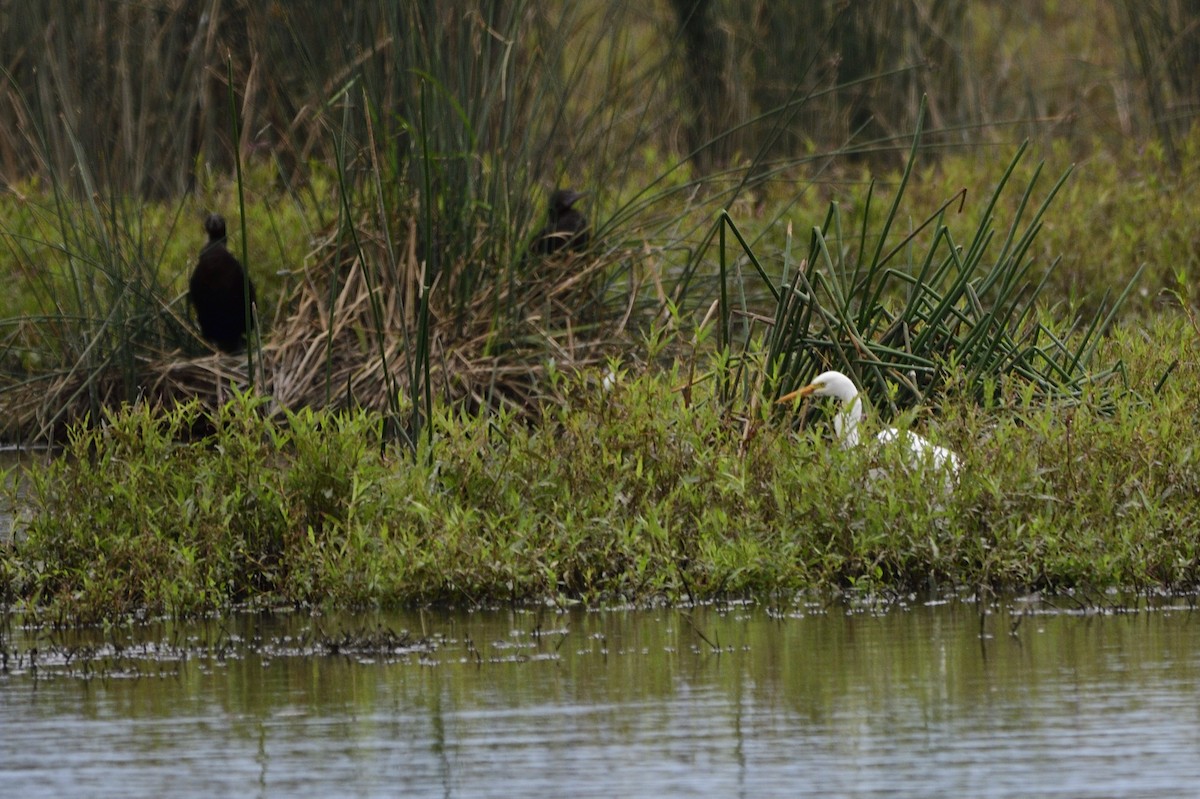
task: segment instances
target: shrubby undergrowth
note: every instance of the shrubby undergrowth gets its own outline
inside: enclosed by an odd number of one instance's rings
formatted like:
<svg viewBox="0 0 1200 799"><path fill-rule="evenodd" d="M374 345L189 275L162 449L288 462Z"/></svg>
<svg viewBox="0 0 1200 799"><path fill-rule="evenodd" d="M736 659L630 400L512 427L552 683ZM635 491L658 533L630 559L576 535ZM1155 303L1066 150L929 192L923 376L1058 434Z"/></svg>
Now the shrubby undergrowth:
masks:
<svg viewBox="0 0 1200 799"><path fill-rule="evenodd" d="M590 376L558 379L537 423L507 415L477 417L440 407L434 418L435 447L411 453L381 440L379 417L307 410L271 422L260 399L242 395L224 407L211 436L180 444L197 426L197 404L170 411L131 406L74 435L65 455L29 472L25 502L38 509L13 545L0 550L0 589L5 599L44 619L75 622L149 613L196 614L243 603L350 607L428 603L696 601L749 596L785 602L798 592L854 589L871 591L1106 588L1181 590L1197 581L1200 521L1200 461L1194 454L1196 399L1182 388L1197 378L1195 359L1180 364L1164 390L1055 408L1001 391L984 404L948 396L936 419L908 412L896 421L960 452L965 466L956 491L945 494L939 477L905 469L895 451L837 448L824 422L794 431L767 409L737 420L700 383L685 397L679 374L642 370L619 373L615 383ZM1161 371L1162 349L1189 346L1185 325L1162 323L1151 333L1118 333L1111 346L1148 378Z"/></svg>

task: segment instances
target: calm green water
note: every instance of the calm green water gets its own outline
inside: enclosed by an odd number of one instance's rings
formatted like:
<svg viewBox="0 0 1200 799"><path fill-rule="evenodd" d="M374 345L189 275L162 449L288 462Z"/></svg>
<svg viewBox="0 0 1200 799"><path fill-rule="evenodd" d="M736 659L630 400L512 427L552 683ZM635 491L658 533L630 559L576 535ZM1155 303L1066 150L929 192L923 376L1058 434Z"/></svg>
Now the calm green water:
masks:
<svg viewBox="0 0 1200 799"><path fill-rule="evenodd" d="M1064 611L1043 605L998 607L981 623L974 604L955 602L875 609L799 608L782 615L759 607L681 611L575 612L500 611L346 617L253 616L189 626L167 624L116 633L58 634L3 629L5 667L0 682L0 796L747 796L1080 797L1189 796L1200 792L1200 617L1178 605L1124 614Z"/></svg>

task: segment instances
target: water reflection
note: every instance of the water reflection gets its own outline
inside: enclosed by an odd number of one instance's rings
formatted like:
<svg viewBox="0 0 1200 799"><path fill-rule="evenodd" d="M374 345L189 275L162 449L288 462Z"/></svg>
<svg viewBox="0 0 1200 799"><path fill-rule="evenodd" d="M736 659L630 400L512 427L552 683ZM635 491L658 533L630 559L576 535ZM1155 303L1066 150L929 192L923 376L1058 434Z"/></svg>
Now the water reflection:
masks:
<svg viewBox="0 0 1200 799"><path fill-rule="evenodd" d="M163 624L116 632L42 633L8 629L3 640L7 666L0 681L0 782L9 796L156 795L723 796L1047 796L1188 795L1200 779L1200 632L1187 608L1144 608L1133 614L1079 614L1036 605L1020 621L1005 607L980 620L976 605L957 603L876 611L810 607L775 613L762 608L562 613L528 610L342 617L254 616L196 625Z"/></svg>

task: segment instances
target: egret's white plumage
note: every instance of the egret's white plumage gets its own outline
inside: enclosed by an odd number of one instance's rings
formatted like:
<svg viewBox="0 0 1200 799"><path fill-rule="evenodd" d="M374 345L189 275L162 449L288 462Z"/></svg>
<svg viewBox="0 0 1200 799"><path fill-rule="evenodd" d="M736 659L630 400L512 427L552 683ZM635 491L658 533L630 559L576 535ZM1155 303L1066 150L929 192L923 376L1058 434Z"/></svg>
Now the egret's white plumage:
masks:
<svg viewBox="0 0 1200 799"><path fill-rule="evenodd" d="M821 374L809 384L780 398L777 402L782 403L806 396L827 396L836 398L841 401L841 407L834 419L834 427L842 446L848 448L857 446L859 442L858 426L863 414L861 401L858 390L852 381L845 375L836 371L828 371ZM931 465L938 470L947 470L953 476L957 476L960 466L959 458L953 451L933 444L915 433L886 427L875 436L880 443L888 444L901 440L908 447L910 465L917 467Z"/></svg>

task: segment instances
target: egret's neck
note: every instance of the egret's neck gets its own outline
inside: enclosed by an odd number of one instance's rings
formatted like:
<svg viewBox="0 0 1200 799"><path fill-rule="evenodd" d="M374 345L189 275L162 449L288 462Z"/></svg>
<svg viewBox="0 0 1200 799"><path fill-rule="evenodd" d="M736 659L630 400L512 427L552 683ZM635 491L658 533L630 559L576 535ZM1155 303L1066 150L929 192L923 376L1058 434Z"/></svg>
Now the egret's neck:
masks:
<svg viewBox="0 0 1200 799"><path fill-rule="evenodd" d="M862 416L862 409L861 400L857 395L843 403L834 419L834 425L835 431L844 448L856 447L859 440L858 426Z"/></svg>

